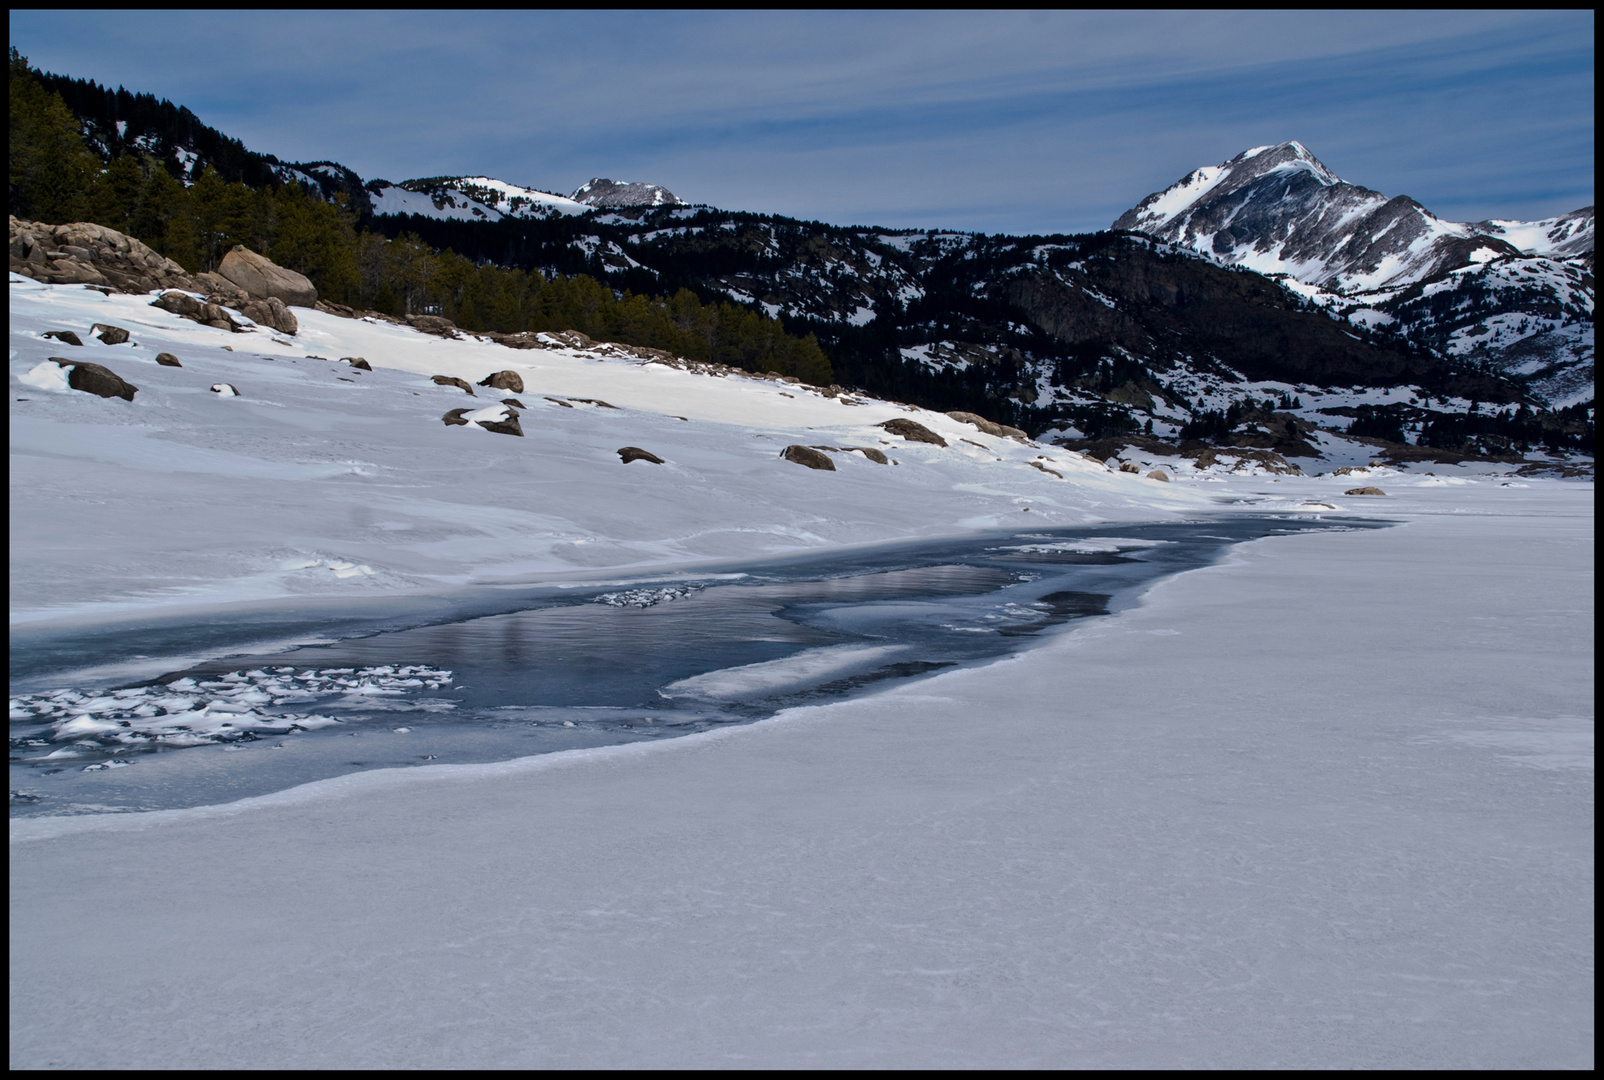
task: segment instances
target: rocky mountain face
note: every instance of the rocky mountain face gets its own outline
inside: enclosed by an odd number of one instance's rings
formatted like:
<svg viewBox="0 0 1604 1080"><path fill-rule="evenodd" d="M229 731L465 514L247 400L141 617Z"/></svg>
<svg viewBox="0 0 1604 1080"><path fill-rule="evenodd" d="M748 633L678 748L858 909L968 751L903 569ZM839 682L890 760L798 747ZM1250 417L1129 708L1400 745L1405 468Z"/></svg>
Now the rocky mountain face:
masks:
<svg viewBox="0 0 1604 1080"><path fill-rule="evenodd" d="M654 207L669 205L684 205L683 201L661 186L643 182L623 182L602 178L594 178L576 190L572 197L576 201L595 207L619 208Z"/></svg>
<svg viewBox="0 0 1604 1080"><path fill-rule="evenodd" d="M1200 168L1165 190L1150 195L1114 222L1114 228L1148 233L1217 260L1293 281L1313 300L1350 323L1390 331L1426 347L1525 380L1542 397L1559 405L1592 398L1594 212L1592 206L1544 221L1446 222L1406 196L1392 197L1340 180L1297 141L1249 150L1219 165Z"/></svg>

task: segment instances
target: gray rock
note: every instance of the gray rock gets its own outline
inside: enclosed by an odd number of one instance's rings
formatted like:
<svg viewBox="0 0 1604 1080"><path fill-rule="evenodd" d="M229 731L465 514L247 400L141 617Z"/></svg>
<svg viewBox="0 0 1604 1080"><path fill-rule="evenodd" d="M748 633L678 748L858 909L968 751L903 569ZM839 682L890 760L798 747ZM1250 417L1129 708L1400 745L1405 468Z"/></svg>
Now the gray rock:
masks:
<svg viewBox="0 0 1604 1080"><path fill-rule="evenodd" d="M107 398L120 398L132 402L138 389L102 365L51 357L50 360L67 369L69 388Z"/></svg>
<svg viewBox="0 0 1604 1080"><path fill-rule="evenodd" d="M823 453L803 445L793 444L782 450L781 458L805 466L811 469L826 471L835 471L835 467L832 461Z"/></svg>
<svg viewBox="0 0 1604 1080"><path fill-rule="evenodd" d="M492 374L479 382L477 385L490 388L509 391L515 394L524 392L524 384L520 375L516 372L509 370L504 370Z"/></svg>
<svg viewBox="0 0 1604 1080"><path fill-rule="evenodd" d="M342 359L342 362L346 362L352 367L359 370L372 371L370 364L364 358L358 357L347 357Z"/></svg>
<svg viewBox="0 0 1604 1080"><path fill-rule="evenodd" d="M465 426L469 423L465 418L466 414L474 410L467 408L458 408L449 411L442 417L443 423L448 426L461 425Z"/></svg>
<svg viewBox="0 0 1604 1080"><path fill-rule="evenodd" d="M155 357L155 361L159 366L182 367L181 363L175 355L167 352L161 352Z"/></svg>
<svg viewBox="0 0 1604 1080"><path fill-rule="evenodd" d="M277 297L270 297L265 299L248 300L239 306L238 310L246 317L259 324L269 326L285 334L294 335L298 332L298 322L285 303Z"/></svg>
<svg viewBox="0 0 1604 1080"><path fill-rule="evenodd" d="M83 342L75 332L68 330L63 331L53 331L45 332L42 336L48 339L55 339L69 345L82 347Z"/></svg>
<svg viewBox="0 0 1604 1080"><path fill-rule="evenodd" d="M97 336L100 341L107 345L116 345L126 343L129 339L129 330L107 324L96 323L90 329L91 335ZM96 334L96 330L101 332Z"/></svg>
<svg viewBox="0 0 1604 1080"><path fill-rule="evenodd" d="M1164 482L1170 482L1170 478L1164 471L1155 469L1146 474L1148 478Z"/></svg>
<svg viewBox="0 0 1604 1080"><path fill-rule="evenodd" d="M889 463L889 459L882 451L877 448L869 447L858 447L850 449L862 454L868 459L879 464L885 465Z"/></svg>
<svg viewBox="0 0 1604 1080"><path fill-rule="evenodd" d="M898 418L876 425L909 441L928 443L944 447L948 445L943 438L921 424L905 418Z"/></svg>
<svg viewBox="0 0 1604 1080"><path fill-rule="evenodd" d="M508 407L505 418L499 421L485 420L475 421L478 425L488 431L520 437L524 435L522 431L518 413Z"/></svg>
<svg viewBox="0 0 1604 1080"><path fill-rule="evenodd" d="M1346 490L1344 495L1363 496L1383 496L1386 494L1383 490L1373 486L1364 486Z"/></svg>
<svg viewBox="0 0 1604 1080"><path fill-rule="evenodd" d="M515 398L506 398L501 401L502 404L522 410L528 408L522 402Z"/></svg>
<svg viewBox="0 0 1604 1080"><path fill-rule="evenodd" d="M310 280L297 272L279 266L263 256L238 245L225 255L217 269L217 274L255 299L265 300L273 296L287 305L310 307L316 303L317 293Z"/></svg>
<svg viewBox="0 0 1604 1080"><path fill-rule="evenodd" d="M663 459L639 447L627 446L616 450L624 464L637 460L644 460L652 463L663 464Z"/></svg>

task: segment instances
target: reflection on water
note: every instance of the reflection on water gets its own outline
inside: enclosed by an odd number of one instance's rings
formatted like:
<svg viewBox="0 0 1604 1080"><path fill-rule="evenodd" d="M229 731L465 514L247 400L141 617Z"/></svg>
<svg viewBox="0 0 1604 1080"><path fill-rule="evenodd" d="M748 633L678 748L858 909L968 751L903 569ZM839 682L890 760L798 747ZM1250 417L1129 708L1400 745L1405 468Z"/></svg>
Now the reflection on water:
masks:
<svg viewBox="0 0 1604 1080"><path fill-rule="evenodd" d="M195 688L187 713L165 713L149 721L182 732L206 710L215 736L218 711L250 699L256 729L234 725L224 743L177 749L171 738L139 740L136 709L68 721L61 707L48 716L13 698L12 765L13 813L91 812L206 804L366 768L496 760L577 747L656 738L767 716L784 707L823 701L1005 654L1052 627L1118 610L1158 577L1212 561L1229 542L1291 529L1285 521L1254 520L1039 532L900 546L757 565L662 586L617 582L582 590L531 589L516 610L477 614L265 655L242 655L172 673L145 685L152 701L172 702L174 682ZM451 672L451 679L389 683L365 687L362 671L401 671L415 665ZM338 720L327 725L272 724L291 710ZM205 687L247 686L228 701L207 701ZM62 645L46 641L34 653L43 658ZM438 618L438 607L418 612L418 623ZM279 696L278 686L298 687L298 697ZM202 630L168 627L175 639ZM406 621L388 610L380 626Z"/></svg>

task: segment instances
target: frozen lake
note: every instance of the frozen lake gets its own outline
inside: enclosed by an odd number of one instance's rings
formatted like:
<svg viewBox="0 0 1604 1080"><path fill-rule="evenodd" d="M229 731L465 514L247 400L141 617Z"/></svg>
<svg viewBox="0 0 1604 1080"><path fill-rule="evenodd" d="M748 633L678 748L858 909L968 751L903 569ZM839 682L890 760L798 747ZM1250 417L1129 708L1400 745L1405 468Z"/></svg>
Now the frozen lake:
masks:
<svg viewBox="0 0 1604 1080"><path fill-rule="evenodd" d="M1278 533L1355 524L1261 517L1113 527L1019 531L718 568L696 576L507 589L413 602L410 611L393 599L338 611L281 610L32 636L12 634L12 816L179 808L225 802L351 772L431 764L465 764L680 735L772 715L785 707L842 699L868 688L998 657L1064 624L1121 610L1159 578L1212 562L1233 542ZM133 649L220 656L206 662L168 666L156 678L129 679L129 672L162 663ZM342 640L264 652L237 644L295 635ZM72 671L94 656L98 669Z"/></svg>

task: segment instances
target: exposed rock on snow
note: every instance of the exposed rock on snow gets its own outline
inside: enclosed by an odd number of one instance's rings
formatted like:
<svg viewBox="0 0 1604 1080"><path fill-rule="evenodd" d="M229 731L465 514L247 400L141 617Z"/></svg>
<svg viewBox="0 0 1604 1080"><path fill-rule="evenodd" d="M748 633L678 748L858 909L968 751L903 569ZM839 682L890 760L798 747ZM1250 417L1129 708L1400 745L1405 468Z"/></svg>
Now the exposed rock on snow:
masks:
<svg viewBox="0 0 1604 1080"><path fill-rule="evenodd" d="M664 460L652 453L641 448L632 446L626 446L617 451L624 465L636 460L643 460L658 464L664 464Z"/></svg>
<svg viewBox="0 0 1604 1080"><path fill-rule="evenodd" d="M973 413L960 411L953 411L945 414L955 420L973 425L983 432L998 437L1005 437L1025 440L1028 436L1023 430L996 423Z"/></svg>
<svg viewBox="0 0 1604 1080"><path fill-rule="evenodd" d="M470 384L462 378L452 376L436 375L431 378L435 384L443 386L457 386L472 396L476 396Z"/></svg>
<svg viewBox="0 0 1604 1080"><path fill-rule="evenodd" d="M155 358L155 362L160 366L177 367L182 367L182 365L176 356L169 352L159 352Z"/></svg>
<svg viewBox="0 0 1604 1080"><path fill-rule="evenodd" d="M116 397L132 402L138 389L122 379L103 365L51 357L52 361L67 370L67 377L69 388L109 398Z"/></svg>
<svg viewBox="0 0 1604 1080"><path fill-rule="evenodd" d="M524 385L521 376L516 372L509 370L503 370L492 374L480 381L477 385L494 389L507 390L513 393L520 393L524 391Z"/></svg>
<svg viewBox="0 0 1604 1080"><path fill-rule="evenodd" d="M521 401L516 398L505 398L501 403L517 409L528 409Z"/></svg>
<svg viewBox="0 0 1604 1080"><path fill-rule="evenodd" d="M878 426L909 441L928 443L944 447L948 445L942 437L920 423L904 418L896 418L881 423Z"/></svg>
<svg viewBox="0 0 1604 1080"><path fill-rule="evenodd" d="M1170 478L1164 471L1155 469L1146 474L1149 479L1165 482L1169 482Z"/></svg>
<svg viewBox="0 0 1604 1080"><path fill-rule="evenodd" d="M210 387L211 391L218 394L223 397L235 397L240 395L237 390L232 384L224 383L217 383Z"/></svg>
<svg viewBox="0 0 1604 1080"><path fill-rule="evenodd" d="M455 324L450 320L440 316L430 315L413 315L407 317L406 322L420 331L448 338L455 338Z"/></svg>
<svg viewBox="0 0 1604 1080"><path fill-rule="evenodd" d="M68 330L63 331L51 331L45 332L42 336L48 339L54 339L73 346L83 347L83 342L75 332Z"/></svg>
<svg viewBox="0 0 1604 1080"><path fill-rule="evenodd" d="M869 460L879 464L886 465L890 463L888 458L883 451L873 447L854 447L852 448L846 448L850 451L861 453Z"/></svg>
<svg viewBox="0 0 1604 1080"><path fill-rule="evenodd" d="M478 426L493 432L523 437L523 433L517 413L507 406L495 405L477 411L464 408L453 409L441 418L447 426Z"/></svg>
<svg viewBox="0 0 1604 1080"><path fill-rule="evenodd" d="M826 471L835 471L835 467L832 461L823 453L809 447L798 444L793 444L786 447L781 453L781 457L786 460L803 465L811 469Z"/></svg>
<svg viewBox="0 0 1604 1080"><path fill-rule="evenodd" d="M1232 472L1246 471L1256 465L1268 472L1283 475L1302 475L1301 469L1273 451L1258 449L1243 449L1208 447L1197 453L1194 462L1194 467L1201 470L1212 466L1227 464L1226 459L1235 459L1231 467Z"/></svg>
<svg viewBox="0 0 1604 1080"><path fill-rule="evenodd" d="M264 300L275 298L288 305L311 307L317 302L316 289L308 278L294 271L279 266L267 258L240 245L237 245L224 256L218 267L217 274L248 294L253 299Z"/></svg>
<svg viewBox="0 0 1604 1080"><path fill-rule="evenodd" d="M1383 496L1387 493L1381 489L1373 486L1363 486L1346 490L1343 494L1357 496L1361 495L1372 496Z"/></svg>
<svg viewBox="0 0 1604 1080"><path fill-rule="evenodd" d="M115 345L127 343L130 337L129 331L123 328L100 323L96 323L90 329L91 335L95 336L105 345Z"/></svg>
<svg viewBox="0 0 1604 1080"><path fill-rule="evenodd" d="M344 357L341 361L349 364L353 368L366 371L372 371L371 366L365 358L359 357Z"/></svg>
<svg viewBox="0 0 1604 1080"><path fill-rule="evenodd" d="M112 287L127 293L143 293L160 288L180 288L204 292L204 288L177 263L162 256L138 240L117 231L87 221L57 225L18 219L10 217L10 271L48 283L77 283Z"/></svg>
<svg viewBox="0 0 1604 1080"><path fill-rule="evenodd" d="M241 333L243 327L237 324L222 305L208 301L201 301L186 291L170 290L161 294L151 305L207 326Z"/></svg>

